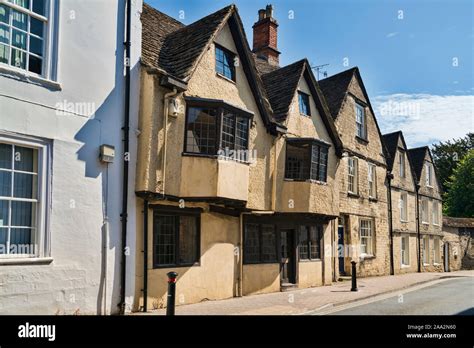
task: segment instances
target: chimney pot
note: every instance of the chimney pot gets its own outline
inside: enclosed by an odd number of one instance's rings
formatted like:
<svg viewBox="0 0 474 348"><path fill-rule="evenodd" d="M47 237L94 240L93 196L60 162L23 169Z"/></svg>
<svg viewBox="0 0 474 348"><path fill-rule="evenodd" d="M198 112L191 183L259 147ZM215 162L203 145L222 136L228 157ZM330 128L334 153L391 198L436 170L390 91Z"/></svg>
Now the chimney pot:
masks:
<svg viewBox="0 0 474 348"><path fill-rule="evenodd" d="M265 13L266 13L265 9L261 9L258 11L258 15L259 21L263 20L265 17Z"/></svg>
<svg viewBox="0 0 474 348"><path fill-rule="evenodd" d="M273 7L270 3L265 9L260 9L258 12L258 21L253 26L253 51L257 56L267 60L270 64L277 65L279 64L279 55L280 53L277 49L277 31L278 23L273 17Z"/></svg>
<svg viewBox="0 0 474 348"><path fill-rule="evenodd" d="M266 14L267 19L268 18L272 18L273 16L273 7L270 3L269 5L267 5L265 10Z"/></svg>

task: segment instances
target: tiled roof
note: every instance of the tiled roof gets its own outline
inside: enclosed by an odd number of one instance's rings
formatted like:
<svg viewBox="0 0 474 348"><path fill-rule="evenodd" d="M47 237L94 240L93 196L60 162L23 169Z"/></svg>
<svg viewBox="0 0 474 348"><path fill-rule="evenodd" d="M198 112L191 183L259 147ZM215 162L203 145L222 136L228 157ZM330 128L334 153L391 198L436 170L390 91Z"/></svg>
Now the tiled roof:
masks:
<svg viewBox="0 0 474 348"><path fill-rule="evenodd" d="M345 71L319 81L318 80L319 85L325 96L331 112L333 118L336 118L339 112L343 102L351 80L355 71L359 68L355 67Z"/></svg>
<svg viewBox="0 0 474 348"><path fill-rule="evenodd" d="M425 147L421 147L408 150L408 154L410 161L412 167L415 175L415 179L417 183L420 180L426 154L426 150L427 152L429 150L427 146L423 146Z"/></svg>
<svg viewBox="0 0 474 348"><path fill-rule="evenodd" d="M259 74L263 75L278 69L280 67L269 63L264 59L258 57L256 54L252 53L252 55L254 59L256 68Z"/></svg>
<svg viewBox="0 0 474 348"><path fill-rule="evenodd" d="M169 74L186 81L204 50L211 39L231 13L236 6L230 5L191 24L186 26L145 4L142 16L143 29L142 48L143 63L153 67L163 69Z"/></svg>
<svg viewBox="0 0 474 348"><path fill-rule="evenodd" d="M401 134L401 131L391 133L383 135L383 140L385 144L385 147L384 147L386 154L385 154L387 162L388 169L391 171L393 167L394 160L396 155L396 151L398 146L398 141Z"/></svg>
<svg viewBox="0 0 474 348"><path fill-rule="evenodd" d="M305 60L303 59L292 64L265 74L261 75L266 92L273 110L275 119L280 121L284 119L287 115L297 87L305 66Z"/></svg>

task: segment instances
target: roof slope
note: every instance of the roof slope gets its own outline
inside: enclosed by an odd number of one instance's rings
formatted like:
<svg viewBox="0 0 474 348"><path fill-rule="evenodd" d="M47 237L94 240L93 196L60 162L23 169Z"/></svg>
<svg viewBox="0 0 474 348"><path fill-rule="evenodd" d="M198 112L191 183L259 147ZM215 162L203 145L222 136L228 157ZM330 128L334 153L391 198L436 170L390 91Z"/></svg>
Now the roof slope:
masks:
<svg viewBox="0 0 474 348"><path fill-rule="evenodd" d="M395 161L396 152L398 145L398 141L401 135L401 131L391 133L382 135L385 144L384 149L386 152L385 157L386 155L387 165L389 170L391 171L393 167L394 159Z"/></svg>
<svg viewBox="0 0 474 348"><path fill-rule="evenodd" d="M263 84L273 110L275 119L280 121L284 119L288 113L290 105L292 101L299 82L305 67L305 60L303 59L287 66L262 75Z"/></svg>
<svg viewBox="0 0 474 348"><path fill-rule="evenodd" d="M455 227L474 228L474 218L460 218L443 216L443 226Z"/></svg>
<svg viewBox="0 0 474 348"><path fill-rule="evenodd" d="M190 75L207 45L234 10L235 6L230 5L199 20L187 26L167 16L148 5L144 5L144 9L142 15L143 31L142 48L143 63L149 66L165 70L169 74L185 81Z"/></svg>
<svg viewBox="0 0 474 348"><path fill-rule="evenodd" d="M415 177L416 182L419 182L420 180L426 154L426 151L429 151L428 146L423 146L425 147L421 147L408 150L408 153L411 165L412 166Z"/></svg>
<svg viewBox="0 0 474 348"><path fill-rule="evenodd" d="M349 87L349 85L356 70L357 70L357 66L353 68L349 69L322 80L318 81L319 85L325 96L329 106L333 118L336 118L341 108L342 104L344 100Z"/></svg>

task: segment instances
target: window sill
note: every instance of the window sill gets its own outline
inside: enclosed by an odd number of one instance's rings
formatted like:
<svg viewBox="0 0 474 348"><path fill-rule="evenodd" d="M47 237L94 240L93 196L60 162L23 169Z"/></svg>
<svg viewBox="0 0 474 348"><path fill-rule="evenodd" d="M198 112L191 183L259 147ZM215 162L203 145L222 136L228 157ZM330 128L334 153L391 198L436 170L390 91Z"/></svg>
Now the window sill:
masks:
<svg viewBox="0 0 474 348"><path fill-rule="evenodd" d="M423 266L430 266L430 264L428 263L423 263Z"/></svg>
<svg viewBox="0 0 474 348"><path fill-rule="evenodd" d="M356 137L355 137L357 141L361 142L365 144L368 144L369 143L368 139L362 138L356 135Z"/></svg>
<svg viewBox="0 0 474 348"><path fill-rule="evenodd" d="M299 262L307 263L310 262L322 262L322 260L320 259L300 259Z"/></svg>
<svg viewBox="0 0 474 348"><path fill-rule="evenodd" d="M233 80L228 78L228 77L225 76L216 72L216 76L227 81L228 82L232 83L232 84L236 85L236 81Z"/></svg>
<svg viewBox="0 0 474 348"><path fill-rule="evenodd" d="M441 266L441 263L436 262L432 264L434 265L432 266Z"/></svg>
<svg viewBox="0 0 474 348"><path fill-rule="evenodd" d="M49 257L38 258L36 257L32 257L30 258L0 258L0 265L26 265L45 264L49 264L53 262L53 258Z"/></svg>
<svg viewBox="0 0 474 348"><path fill-rule="evenodd" d="M308 118L311 118L311 115L308 115L300 112L300 116Z"/></svg>
<svg viewBox="0 0 474 348"><path fill-rule="evenodd" d="M410 265L407 265L403 264L402 263L401 268L410 268Z"/></svg>
<svg viewBox="0 0 474 348"><path fill-rule="evenodd" d="M409 221L408 220L404 220L400 219L400 222L403 223L408 223Z"/></svg>
<svg viewBox="0 0 474 348"><path fill-rule="evenodd" d="M300 180L294 179L284 178L283 180L287 182L308 182L313 184L317 184L325 186L329 185L327 184L329 183L321 181L317 180L309 179Z"/></svg>
<svg viewBox="0 0 474 348"><path fill-rule="evenodd" d="M54 81L38 76L36 76L27 72L16 68L3 65L0 65L0 76L13 79L19 81L36 85L55 91L59 91L62 90L61 86L58 82Z"/></svg>
<svg viewBox="0 0 474 348"><path fill-rule="evenodd" d="M427 225L428 227L429 223L430 222L422 222L422 225Z"/></svg>
<svg viewBox="0 0 474 348"><path fill-rule="evenodd" d="M363 261L368 260L375 259L376 256L371 254L361 254L360 256L360 260Z"/></svg>
<svg viewBox="0 0 474 348"><path fill-rule="evenodd" d="M360 195L355 193L349 192L346 194L350 197L356 198L360 198Z"/></svg>
<svg viewBox="0 0 474 348"><path fill-rule="evenodd" d="M179 265L153 265L153 269L157 269L176 268L195 267L200 267L200 262L196 262L196 263L187 264Z"/></svg>
<svg viewBox="0 0 474 348"><path fill-rule="evenodd" d="M279 265L280 263L276 261L270 261L266 262L262 261L259 261L255 262L243 262L243 265L260 265L264 264L268 265L269 264L277 264Z"/></svg>
<svg viewBox="0 0 474 348"><path fill-rule="evenodd" d="M197 157L213 159L217 160L221 160L230 161L243 164L244 165L249 165L253 163L249 161L243 161L229 157L222 156L211 154L189 153L191 152L182 152L182 156L191 157Z"/></svg>
<svg viewBox="0 0 474 348"><path fill-rule="evenodd" d="M378 199L374 197L369 197L369 202L374 202L374 203L378 202Z"/></svg>

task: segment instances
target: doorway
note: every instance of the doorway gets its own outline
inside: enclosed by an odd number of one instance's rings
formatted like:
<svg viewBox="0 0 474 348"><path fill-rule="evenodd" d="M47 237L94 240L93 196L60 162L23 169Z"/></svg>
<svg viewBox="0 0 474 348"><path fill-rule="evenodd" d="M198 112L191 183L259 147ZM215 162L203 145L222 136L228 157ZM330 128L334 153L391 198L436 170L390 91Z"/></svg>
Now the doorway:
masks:
<svg viewBox="0 0 474 348"><path fill-rule="evenodd" d="M285 284L296 284L296 258L295 235L295 229L280 229L280 277L282 285Z"/></svg>

